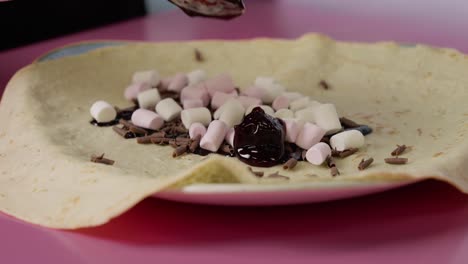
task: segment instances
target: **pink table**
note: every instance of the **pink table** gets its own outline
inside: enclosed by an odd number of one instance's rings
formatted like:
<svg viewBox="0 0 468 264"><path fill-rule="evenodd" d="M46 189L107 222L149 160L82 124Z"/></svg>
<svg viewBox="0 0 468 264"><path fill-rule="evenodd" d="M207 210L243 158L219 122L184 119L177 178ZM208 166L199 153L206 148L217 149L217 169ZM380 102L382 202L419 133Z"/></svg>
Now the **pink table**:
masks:
<svg viewBox="0 0 468 264"><path fill-rule="evenodd" d="M72 232L50 230L29 225L0 214L0 263L113 263L348 263L468 263L468 197L441 183L430 181L396 190L366 197L328 203L283 207L248 208L203 206L174 203L155 199L147 199L125 214L102 227ZM387 16L381 14L361 16L340 11L319 9L304 5L276 1L276 5L266 5L264 0L250 3L248 13L242 18L229 22L216 22L199 19L190 19L179 13L172 12L160 15L150 16L0 53L0 84L1 90L14 72L48 50L67 43L93 39L164 40L181 40L211 38L235 39L260 36L295 37L309 31L319 31L339 39L372 41L391 39L404 42L421 42L453 47L468 52L468 34L457 34L464 31L463 24L452 25L448 22L444 24L431 25L429 19Z"/></svg>

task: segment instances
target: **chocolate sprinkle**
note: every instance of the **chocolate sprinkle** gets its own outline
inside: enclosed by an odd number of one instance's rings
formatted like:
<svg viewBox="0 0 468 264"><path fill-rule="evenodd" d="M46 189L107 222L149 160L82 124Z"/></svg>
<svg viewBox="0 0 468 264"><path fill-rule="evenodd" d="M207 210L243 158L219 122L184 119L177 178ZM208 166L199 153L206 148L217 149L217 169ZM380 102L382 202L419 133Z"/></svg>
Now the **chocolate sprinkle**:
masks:
<svg viewBox="0 0 468 264"><path fill-rule="evenodd" d="M196 49L194 51L195 56L195 60L198 62L202 62L204 61L204 57L202 53L201 54L200 50Z"/></svg>
<svg viewBox="0 0 468 264"><path fill-rule="evenodd" d="M292 169L296 166L298 161L294 158L290 158L285 164L284 162L283 169L287 170Z"/></svg>
<svg viewBox="0 0 468 264"><path fill-rule="evenodd" d="M363 170L367 168L371 165L374 160L373 158L370 158L366 160L364 159L362 159L358 166L359 171L360 170Z"/></svg>
<svg viewBox="0 0 468 264"><path fill-rule="evenodd" d="M115 161L110 159L104 158L104 153L98 156L94 155L92 155L90 161L92 162L104 164L108 165L112 165L116 162Z"/></svg>
<svg viewBox="0 0 468 264"><path fill-rule="evenodd" d="M341 124L345 129L348 128L355 128L361 126L361 125L345 117L341 117L340 119L339 117L339 120Z"/></svg>
<svg viewBox="0 0 468 264"><path fill-rule="evenodd" d="M285 179L289 180L290 178L286 176L282 175L277 172L270 174L265 177L270 178L278 178Z"/></svg>
<svg viewBox="0 0 468 264"><path fill-rule="evenodd" d="M249 165L248 170L254 174L254 175L258 177L262 177L264 176L264 172L262 171L253 171L253 170Z"/></svg>
<svg viewBox="0 0 468 264"><path fill-rule="evenodd" d="M199 149L199 144L201 139L201 135L199 135L193 139L192 140L190 144L189 143L189 148L190 152L194 153L195 152L198 147Z"/></svg>
<svg viewBox="0 0 468 264"><path fill-rule="evenodd" d="M394 165L400 165L405 164L409 161L408 160L407 158L400 158L396 157L394 158L386 158L384 159L386 163Z"/></svg>
<svg viewBox="0 0 468 264"><path fill-rule="evenodd" d="M324 80L322 80L319 82L319 86L323 88L325 90L329 90L330 88L329 84Z"/></svg>
<svg viewBox="0 0 468 264"><path fill-rule="evenodd" d="M172 156L175 158L176 157L180 156L185 153L186 153L186 152L188 148L188 146L186 145L182 145L175 148L175 149Z"/></svg>
<svg viewBox="0 0 468 264"><path fill-rule="evenodd" d="M124 138L126 139L135 138L135 134L134 133L123 128L117 126L113 126L113 130L118 134Z"/></svg>
<svg viewBox="0 0 468 264"><path fill-rule="evenodd" d="M122 119L120 119L119 122L121 124L136 135L147 135L148 133L148 131L142 128L136 126L132 123L129 121Z"/></svg>
<svg viewBox="0 0 468 264"><path fill-rule="evenodd" d="M332 156L334 157L345 158L356 153L358 150L358 148L352 148L342 151L332 150Z"/></svg>
<svg viewBox="0 0 468 264"><path fill-rule="evenodd" d="M340 175L340 173L337 167L335 166L330 168L330 172L331 176L336 177L334 176Z"/></svg>
<svg viewBox="0 0 468 264"><path fill-rule="evenodd" d="M338 169L332 156L328 156L326 160L326 163L327 165L330 169L330 173L333 177L340 174L339 170Z"/></svg>
<svg viewBox="0 0 468 264"><path fill-rule="evenodd" d="M407 148L407 146L405 145L397 145L397 148L392 151L391 154L393 156L397 156L397 157L403 153Z"/></svg>

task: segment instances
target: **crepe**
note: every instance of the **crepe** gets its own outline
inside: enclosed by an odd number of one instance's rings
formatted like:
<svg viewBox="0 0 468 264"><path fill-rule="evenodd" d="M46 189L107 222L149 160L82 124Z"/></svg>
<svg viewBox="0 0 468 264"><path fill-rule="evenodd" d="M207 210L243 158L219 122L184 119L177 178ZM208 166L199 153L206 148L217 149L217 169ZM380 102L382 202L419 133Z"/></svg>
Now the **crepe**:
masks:
<svg viewBox="0 0 468 264"><path fill-rule="evenodd" d="M223 182L259 184L284 184L311 181L402 181L435 178L449 183L468 194L468 109L466 102L468 95L468 60L466 56L452 49L439 49L421 45L404 47L388 42L370 44L338 42L320 35L308 34L296 40L262 39L239 41L200 41L177 43L131 43L121 46L104 48L80 55L44 62L35 62L16 73L7 86L0 107L0 210L17 218L47 227L71 229L101 225L124 212L143 199L166 188L175 188L195 182ZM186 72L199 68L206 70L212 76L224 72L232 74L236 84L243 88L252 83L256 76L273 76L291 91L298 91L318 101L334 103L341 115L374 128L374 133L366 137L367 145L358 154L336 162L342 175L332 178L326 166L315 166L302 161L292 171L285 171L279 166L261 170L267 173L277 172L290 177L290 181L260 179L251 174L245 165L235 158L225 158L215 154L210 156L186 155L173 160L171 147L137 144L132 140L124 140L108 128L100 128L89 125L89 107L95 101L101 99L122 107L130 105L123 99L123 89L129 84L133 72L155 68L165 77L180 71ZM405 144L412 147L403 156L409 159L408 164L399 166L386 164L383 159L389 157L396 144ZM91 154L102 154L116 161L113 166L89 162ZM356 166L363 157L372 157L376 160L367 170L359 171ZM202 62L195 61L193 54L196 47L206 59ZM324 79L330 86L329 90L322 89L318 83Z"/></svg>

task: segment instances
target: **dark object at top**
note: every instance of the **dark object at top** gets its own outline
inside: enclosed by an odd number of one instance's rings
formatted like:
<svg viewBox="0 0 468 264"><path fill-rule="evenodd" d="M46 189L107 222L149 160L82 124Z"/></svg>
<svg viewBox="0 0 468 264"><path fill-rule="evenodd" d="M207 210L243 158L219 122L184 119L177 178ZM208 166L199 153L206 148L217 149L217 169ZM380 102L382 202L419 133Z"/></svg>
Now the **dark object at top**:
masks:
<svg viewBox="0 0 468 264"><path fill-rule="evenodd" d="M229 19L237 17L243 14L245 9L244 4L242 0L210 0L212 1L204 0L168 0L183 10L187 15L192 16L200 16L216 18L223 19Z"/></svg>
<svg viewBox="0 0 468 264"><path fill-rule="evenodd" d="M235 126L234 147L235 154L239 157L240 160L252 166L269 167L279 164L285 161L285 148L284 146L285 130L281 120L268 115L260 107L256 107L244 119L241 124Z"/></svg>

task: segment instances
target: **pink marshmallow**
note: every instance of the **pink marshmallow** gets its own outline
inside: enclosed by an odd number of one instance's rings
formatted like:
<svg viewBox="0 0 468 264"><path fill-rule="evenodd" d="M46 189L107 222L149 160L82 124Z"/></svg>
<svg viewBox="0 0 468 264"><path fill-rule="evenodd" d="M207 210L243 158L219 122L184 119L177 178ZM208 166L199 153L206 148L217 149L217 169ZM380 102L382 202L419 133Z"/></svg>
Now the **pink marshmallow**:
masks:
<svg viewBox="0 0 468 264"><path fill-rule="evenodd" d="M183 101L183 108L186 109L202 107L204 106L203 103L203 101L199 99L187 99Z"/></svg>
<svg viewBox="0 0 468 264"><path fill-rule="evenodd" d="M130 85L125 89L124 96L127 100L136 100L139 93L147 90L151 89L151 86L147 83L144 82L140 83L135 83Z"/></svg>
<svg viewBox="0 0 468 264"><path fill-rule="evenodd" d="M298 135L295 142L296 144L297 145L303 149L308 149L319 142L322 138L325 135L326 131L314 124L308 122L306 123L305 123Z"/></svg>
<svg viewBox="0 0 468 264"><path fill-rule="evenodd" d="M206 133L202 138L200 142L200 147L206 150L208 150L212 152L216 152L219 148L225 137L228 130L228 126L223 122L219 120L213 120L209 125Z"/></svg>
<svg viewBox="0 0 468 264"><path fill-rule="evenodd" d="M187 99L198 99L202 101L203 102L203 106L208 106L208 105L210 101L210 97L203 83L193 86L189 86L182 89L180 96L182 102L186 100Z"/></svg>
<svg viewBox="0 0 468 264"><path fill-rule="evenodd" d="M321 142L319 142L311 147L306 153L306 159L312 164L317 165L321 165L327 158L327 157L331 155L331 149L328 145L328 144Z"/></svg>
<svg viewBox="0 0 468 264"><path fill-rule="evenodd" d="M255 106L263 104L261 103L263 102L259 99L254 97L244 96L240 96L236 99L238 99L244 107L246 109L250 107L251 106Z"/></svg>
<svg viewBox="0 0 468 264"><path fill-rule="evenodd" d="M230 128L226 134L225 139L227 143L233 147L234 146L233 144L235 131L234 128Z"/></svg>
<svg viewBox="0 0 468 264"><path fill-rule="evenodd" d="M288 142L294 143L296 140L298 135L301 130L301 125L297 122L294 120L283 120L283 121L285 125L286 135L285 140Z"/></svg>
<svg viewBox="0 0 468 264"><path fill-rule="evenodd" d="M246 88L241 94L245 95L249 97L252 97L257 98L261 100L263 98L265 94L265 90L263 88L256 86L251 86L247 88Z"/></svg>
<svg viewBox="0 0 468 264"><path fill-rule="evenodd" d="M158 86L158 90L163 91L167 91L170 83L171 83L173 77L168 77L161 79L161 80Z"/></svg>
<svg viewBox="0 0 468 264"><path fill-rule="evenodd" d="M276 111L280 109L285 109L289 107L289 101L288 97L284 96L285 95L281 95L277 97L276 97L272 104L272 108L276 110Z"/></svg>
<svg viewBox="0 0 468 264"><path fill-rule="evenodd" d="M220 92L216 91L213 95L211 101L211 107L212 109L216 109L218 108L225 103L228 99L237 97L237 92L233 91L236 93L228 93Z"/></svg>
<svg viewBox="0 0 468 264"><path fill-rule="evenodd" d="M172 79L169 84L167 89L168 91L179 92L185 87L188 85L188 78L186 74L178 73L172 77Z"/></svg>
<svg viewBox="0 0 468 264"><path fill-rule="evenodd" d="M208 92L211 97L213 96L216 91L220 92L229 93L236 89L233 81L230 75L228 74L221 74L217 76L204 82Z"/></svg>
<svg viewBox="0 0 468 264"><path fill-rule="evenodd" d="M138 110L134 111L131 117L131 120L133 124L139 127L155 130L157 130L163 126L164 122L163 118L154 112L149 110L143 109L136 109Z"/></svg>
<svg viewBox="0 0 468 264"><path fill-rule="evenodd" d="M203 124L199 123L192 123L190 126L189 131L189 135L192 140L198 136L199 136L203 137L206 133L207 129L206 128Z"/></svg>

